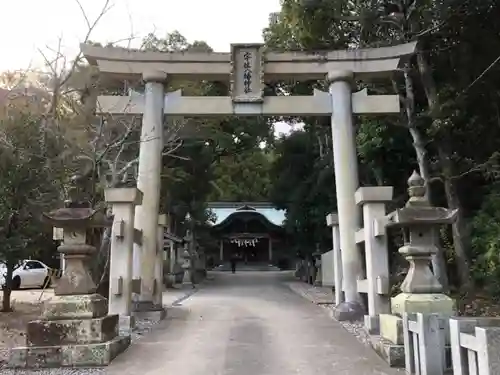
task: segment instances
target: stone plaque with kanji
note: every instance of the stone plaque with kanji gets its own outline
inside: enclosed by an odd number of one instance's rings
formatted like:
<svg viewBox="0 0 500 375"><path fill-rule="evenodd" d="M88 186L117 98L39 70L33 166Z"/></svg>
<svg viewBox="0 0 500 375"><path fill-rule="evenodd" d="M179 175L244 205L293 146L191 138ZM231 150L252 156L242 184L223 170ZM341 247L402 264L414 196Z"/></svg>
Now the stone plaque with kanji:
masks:
<svg viewBox="0 0 500 375"><path fill-rule="evenodd" d="M262 44L233 44L231 47L231 62L232 66L231 75L231 93L233 101L243 103L259 102L263 101L263 93L264 89L263 74L264 64Z"/></svg>

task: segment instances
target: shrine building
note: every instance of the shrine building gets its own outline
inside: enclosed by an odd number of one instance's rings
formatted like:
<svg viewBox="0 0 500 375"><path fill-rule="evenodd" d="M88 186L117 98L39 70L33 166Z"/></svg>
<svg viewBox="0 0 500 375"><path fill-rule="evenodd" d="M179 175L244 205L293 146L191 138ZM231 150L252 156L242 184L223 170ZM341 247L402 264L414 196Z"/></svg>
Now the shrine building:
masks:
<svg viewBox="0 0 500 375"><path fill-rule="evenodd" d="M283 225L285 218L285 212L277 209L267 202L209 202L208 206L216 216L216 220L211 229L211 235L219 242L219 249L218 260L220 264L227 263L234 257L244 264L268 264L279 265L287 262L291 255L287 250L287 237Z"/></svg>

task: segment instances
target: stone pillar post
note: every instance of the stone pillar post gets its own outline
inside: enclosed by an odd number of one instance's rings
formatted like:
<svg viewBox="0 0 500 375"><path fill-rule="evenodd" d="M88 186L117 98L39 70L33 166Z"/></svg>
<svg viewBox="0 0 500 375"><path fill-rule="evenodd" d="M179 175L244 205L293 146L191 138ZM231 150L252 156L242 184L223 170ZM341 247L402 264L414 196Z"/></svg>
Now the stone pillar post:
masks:
<svg viewBox="0 0 500 375"><path fill-rule="evenodd" d="M164 72L150 72L142 74L145 84L145 105L142 123L141 140L139 155L138 184L138 189L142 191L144 196L143 204L137 208L135 223L137 229L141 229L143 234L143 243L140 251L141 279L141 289L137 308L142 311L155 309L153 301L154 291L158 220L160 193L160 178L162 166L163 132L164 102L164 83L167 77Z"/></svg>
<svg viewBox="0 0 500 375"><path fill-rule="evenodd" d="M268 255L269 263L271 264L273 260L273 250L272 239L270 236L268 239L269 243L268 244Z"/></svg>
<svg viewBox="0 0 500 375"><path fill-rule="evenodd" d="M133 247L133 264L132 268L134 284L136 282L138 286L133 288L133 297L132 295L133 300L137 302L139 299L140 288L141 276L141 256L142 246L134 242ZM137 216L140 210L140 206L137 206L135 210L135 218L134 220L137 224Z"/></svg>
<svg viewBox="0 0 500 375"><path fill-rule="evenodd" d="M174 273L174 268L176 261L177 263L176 254L176 245L174 241L170 239L169 244L170 244L169 249L169 273L171 277ZM172 218L171 214L167 214L167 225L168 225L167 229L169 233L172 233L173 231Z"/></svg>
<svg viewBox="0 0 500 375"><path fill-rule="evenodd" d="M330 83L329 92L331 97L333 109L332 118L332 133L336 190L340 236L340 243L342 251L343 285L346 304L357 305L359 307L361 299L357 289L357 280L363 278L363 272L361 255L356 246L355 233L359 224L359 215L354 196L359 184L358 177L358 164L356 152L355 134L353 125L352 110L352 92L351 88L353 77L353 71L334 71L327 74L327 79Z"/></svg>
<svg viewBox="0 0 500 375"><path fill-rule="evenodd" d="M189 250L192 237L190 237L190 234L187 234L185 238L184 248L183 255L183 263L182 267L184 271L183 281L182 282L183 286L189 286L195 288L193 277L193 264L192 255Z"/></svg>
<svg viewBox="0 0 500 375"><path fill-rule="evenodd" d="M64 236L63 229L54 227L53 230L53 240L56 241L63 241ZM60 259L60 266L61 274L64 273L65 267L66 262L65 261L64 254L60 253L59 255Z"/></svg>
<svg viewBox="0 0 500 375"><path fill-rule="evenodd" d="M315 254L315 269L316 271L314 283L315 286L322 286L322 256L321 252Z"/></svg>
<svg viewBox="0 0 500 375"><path fill-rule="evenodd" d="M119 314L119 330L121 334L128 335L135 326L134 319L131 315L132 299L132 274L133 250L134 228L135 206L142 204L142 194L137 188L112 188L105 190L105 201L112 204L113 220L113 224L111 237L110 258L110 268L109 301L108 314Z"/></svg>
<svg viewBox="0 0 500 375"><path fill-rule="evenodd" d="M335 305L337 306L341 304L344 300L342 281L342 260L340 246L340 232L338 222L338 214L330 213L327 217L327 225L331 227L332 229L333 255L334 282L335 286Z"/></svg>
<svg viewBox="0 0 500 375"><path fill-rule="evenodd" d="M176 253L176 249L177 245L174 241L170 241L170 261L169 265L170 269L169 270L170 275L174 275L175 265L177 262Z"/></svg>
<svg viewBox="0 0 500 375"><path fill-rule="evenodd" d="M375 187L363 187L359 188L355 195L356 203L362 207L363 215L363 222L364 244L366 264L366 276L368 288L367 292L368 298L368 315L365 316L365 326L370 333L378 333L379 327L379 314L383 314L390 313L389 286L389 266L387 240L385 232L385 227L380 228L377 224L377 220L382 220L386 214L386 203L392 200L393 192L393 188L389 186L379 186Z"/></svg>
<svg viewBox="0 0 500 375"><path fill-rule="evenodd" d="M220 241L220 263L222 264L224 260L224 242L222 238Z"/></svg>
<svg viewBox="0 0 500 375"><path fill-rule="evenodd" d="M177 244L175 248L175 254L176 264L177 262L180 266L182 263L182 257L183 247L179 244Z"/></svg>
<svg viewBox="0 0 500 375"><path fill-rule="evenodd" d="M155 288L154 299L153 301L156 306L163 306L163 302L162 297L164 288L163 277L164 250L164 231L167 226L167 215L162 214L158 216L158 235L157 233L158 241L156 258L155 273Z"/></svg>

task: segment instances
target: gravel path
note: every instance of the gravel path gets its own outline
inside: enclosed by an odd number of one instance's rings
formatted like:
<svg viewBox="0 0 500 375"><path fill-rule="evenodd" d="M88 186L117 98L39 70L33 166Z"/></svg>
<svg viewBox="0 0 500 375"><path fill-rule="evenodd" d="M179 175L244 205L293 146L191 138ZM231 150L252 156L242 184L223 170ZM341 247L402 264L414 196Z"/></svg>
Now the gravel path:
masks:
<svg viewBox="0 0 500 375"><path fill-rule="evenodd" d="M290 282L286 282L290 289L299 295L327 310L333 320L333 311L335 306L333 302L335 298L330 288L313 286L300 281L292 281ZM356 337L363 344L371 348L370 337L365 328L363 320L357 321L341 321L334 320L337 322L341 325L350 333ZM325 301L329 301L331 303L325 303Z"/></svg>
<svg viewBox="0 0 500 375"><path fill-rule="evenodd" d="M331 319L325 310L305 300L290 290L285 282L290 280L291 274L281 272L249 272L234 273L214 273L215 280L177 307L173 308L169 318L156 329L114 361L107 371L107 375L157 375L172 374L195 375L282 375L286 374L309 375L389 375L402 374L399 370L391 369L373 351L360 343L339 324Z"/></svg>
<svg viewBox="0 0 500 375"><path fill-rule="evenodd" d="M215 279L187 299L178 298L169 302L172 306L166 319L156 325L152 322L139 322L139 328L133 335L133 345L107 368L93 369L56 369L33 371L0 370L1 375L29 375L33 374L56 375L157 375L173 374L194 375L329 375L396 375L402 372L390 368L370 349L361 344L337 322L328 317L327 310L309 302L290 290L286 283L292 281L290 273L278 272L250 272L234 273L214 273Z"/></svg>

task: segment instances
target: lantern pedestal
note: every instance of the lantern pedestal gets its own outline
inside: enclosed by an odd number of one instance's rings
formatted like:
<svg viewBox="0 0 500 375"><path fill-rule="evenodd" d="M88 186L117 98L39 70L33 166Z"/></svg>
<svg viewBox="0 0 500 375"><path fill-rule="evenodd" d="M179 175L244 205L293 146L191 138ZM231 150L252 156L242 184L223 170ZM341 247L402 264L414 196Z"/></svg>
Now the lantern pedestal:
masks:
<svg viewBox="0 0 500 375"><path fill-rule="evenodd" d="M88 267L89 260L97 250L86 242L89 228L105 226L104 215L87 207L71 207L71 201L69 207L60 209L44 215L54 227L63 228L64 234L64 244L58 248L66 260L66 268L55 290L55 297L45 302L41 319L29 322L27 327L26 346L11 349L8 367L13 368L87 367L106 366L130 345L130 336L119 336L119 314L108 315L108 302L106 298L96 293L96 286L90 274Z"/></svg>
<svg viewBox="0 0 500 375"><path fill-rule="evenodd" d="M156 305L151 301L134 301L134 307L131 315L137 319L144 320L159 321L165 319L167 313L165 308L161 305Z"/></svg>
<svg viewBox="0 0 500 375"><path fill-rule="evenodd" d="M457 211L439 207L432 207L427 199L425 182L415 171L408 181L410 198L404 207L387 215L388 226L403 229L404 245L399 250L409 263L409 268L406 276L400 287L401 293L391 299L391 314L379 314L381 340L373 343L375 350L394 367L405 367L405 362L403 332L403 317L405 313L437 313L443 316L455 316L455 303L453 299L443 293L443 288L430 268L432 256L437 252L435 236L436 230L439 226L452 224L456 217ZM445 335L447 340L449 335Z"/></svg>
<svg viewBox="0 0 500 375"><path fill-rule="evenodd" d="M399 316L403 316L406 313L439 313L452 316L455 311L455 301L447 295L438 293L424 294L401 293L391 299L391 307L392 313Z"/></svg>

